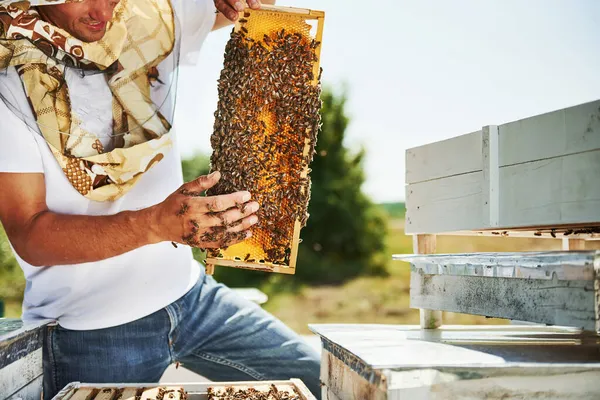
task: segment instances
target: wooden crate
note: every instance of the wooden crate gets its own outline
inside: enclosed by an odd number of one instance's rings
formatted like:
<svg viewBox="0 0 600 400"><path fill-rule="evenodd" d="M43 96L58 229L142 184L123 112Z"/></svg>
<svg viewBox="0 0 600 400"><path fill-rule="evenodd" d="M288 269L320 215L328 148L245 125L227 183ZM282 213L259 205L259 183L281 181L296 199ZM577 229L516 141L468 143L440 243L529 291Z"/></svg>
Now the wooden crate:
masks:
<svg viewBox="0 0 600 400"><path fill-rule="evenodd" d="M256 226L252 228L253 236L245 241L224 249L209 254L206 260L206 271L209 275L213 274L215 265L254 270L287 274L294 274L300 239L301 221L297 220L287 227L291 233L289 253L285 262L272 262L267 259L265 250L262 245L261 237L266 238L273 236L273 231L269 229L261 229ZM322 41L325 13L321 11L279 6L264 5L258 10L247 9L240 13L240 17L235 25L234 32L238 33L242 31L254 42L262 41L265 35L270 35L283 27L290 32L302 33L308 28L308 36L320 44ZM261 115L261 120L265 132L274 132L278 116L274 109ZM321 44L314 49L317 59L313 64L311 84L316 87L319 83L320 77L320 62ZM303 159L308 160L312 158L310 142L306 138L304 145ZM300 173L300 179L308 179L309 173L309 165L306 161ZM300 21L302 29L295 27ZM272 160L275 154L267 154ZM305 194L309 186L301 193ZM277 100L269 100L274 104ZM291 26L286 25L286 20ZM285 198L280 202L286 202Z"/></svg>
<svg viewBox="0 0 600 400"><path fill-rule="evenodd" d="M406 232L410 234L443 234L456 233L523 236L583 238L600 238L600 100L501 125L487 126L476 132L407 150L406 155Z"/></svg>
<svg viewBox="0 0 600 400"><path fill-rule="evenodd" d="M44 331L48 321L32 324L24 327L20 320L0 318L0 400L14 399L31 400L39 400L42 392L43 382L42 351L44 339Z"/></svg>
<svg viewBox="0 0 600 400"><path fill-rule="evenodd" d="M252 388L263 391L268 391L271 385L275 385L279 391L296 392L302 400L316 400L301 380L297 379L284 380L286 381L220 382L186 383L152 384L146 384L142 383L132 384L100 384L73 382L68 385L59 392L52 400L100 400L93 394L106 389L112 389L106 393L109 397L114 394L120 389L127 390L128 395L132 400L134 399L138 389L149 388L154 389L146 391L152 395L151 400L156 400L157 388L166 387L172 388L179 387L184 389L188 395L187 399L192 400L204 400L208 399L208 389L212 388L217 390L221 390L231 386L234 390ZM120 397L126 400L128 397ZM144 400L143 396L140 397Z"/></svg>
<svg viewBox="0 0 600 400"><path fill-rule="evenodd" d="M310 329L321 337L323 345L321 372L323 400L384 399L436 400L441 399L520 399L528 398L545 399L600 399L600 337L570 328L498 326L475 327L471 326L449 326L436 330L423 330L416 326L376 325L311 325Z"/></svg>

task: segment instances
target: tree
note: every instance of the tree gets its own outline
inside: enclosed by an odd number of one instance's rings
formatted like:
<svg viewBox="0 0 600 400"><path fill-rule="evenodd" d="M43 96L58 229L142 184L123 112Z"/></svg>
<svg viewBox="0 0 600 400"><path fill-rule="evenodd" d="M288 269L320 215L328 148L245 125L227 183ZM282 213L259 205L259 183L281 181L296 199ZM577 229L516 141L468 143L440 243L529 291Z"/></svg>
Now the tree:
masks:
<svg viewBox="0 0 600 400"><path fill-rule="evenodd" d="M385 248L386 224L380 209L362 192L362 186L365 180L363 164L365 153L364 149L354 154L344 146L344 139L349 120L345 112L346 94L335 95L331 90L325 90L322 95L323 106L321 111L322 127L318 137L316 152L311 167L312 188L309 209L310 217L307 226L300 232L303 240L299 250L297 274L298 278L305 282L320 283L338 283L361 274L382 274L385 270L382 256Z"/></svg>
<svg viewBox="0 0 600 400"><path fill-rule="evenodd" d="M381 274L385 272L383 255L387 230L385 219L380 209L360 190L365 180L363 168L364 149L355 154L345 147L343 143L349 120L345 113L346 94L335 95L331 90L324 90L322 96L323 106L321 111L322 128L318 136L316 154L311 165L312 171L310 175L312 182L308 225L300 232L303 241L300 245L295 276L284 276L253 271L236 270L231 268L216 268L215 273L217 279L231 286L256 285L263 281L268 280L284 286L301 282L314 284L333 283L340 283L361 274ZM189 181L199 175L195 171L205 171L200 166L208 169L208 156L196 156L191 160L183 161L184 175Z"/></svg>

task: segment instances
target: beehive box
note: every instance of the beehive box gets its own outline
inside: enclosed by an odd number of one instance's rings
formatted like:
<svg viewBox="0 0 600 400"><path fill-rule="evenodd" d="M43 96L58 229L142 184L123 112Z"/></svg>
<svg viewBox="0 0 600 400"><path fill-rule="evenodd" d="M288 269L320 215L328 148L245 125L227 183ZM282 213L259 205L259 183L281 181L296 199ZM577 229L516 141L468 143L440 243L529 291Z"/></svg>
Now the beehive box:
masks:
<svg viewBox="0 0 600 400"><path fill-rule="evenodd" d="M321 368L322 400L352 400L356 399L391 400L405 399L416 400L445 400L464 399L473 400L496 399L600 399L600 340L596 334L582 332L576 329L539 326L448 326L435 330L423 330L418 326L396 325L332 324L328 325L311 325L310 329L321 337L323 346Z"/></svg>
<svg viewBox="0 0 600 400"><path fill-rule="evenodd" d="M228 248L207 251L207 273L217 265L291 274L295 272L300 232L308 217L307 208L310 195L309 165L313 156L320 123L320 55L324 16L324 12L284 7L264 6L259 10L248 10L241 12L225 51L224 67L219 80L219 100L211 143L213 150L210 169L220 171L222 177L219 183L208 191L209 196L249 190L260 205L258 224L252 228L252 238Z"/></svg>
<svg viewBox="0 0 600 400"><path fill-rule="evenodd" d="M476 132L406 150L406 232L410 234L477 233L511 236L600 238L600 101L591 102L504 124L487 126Z"/></svg>
<svg viewBox="0 0 600 400"><path fill-rule="evenodd" d="M11 399L34 400L40 399L43 383L42 350L46 326L50 321L43 321L24 326L21 320L0 318L0 400Z"/></svg>
<svg viewBox="0 0 600 400"><path fill-rule="evenodd" d="M315 400L315 398L306 387L301 380L294 379L283 381L237 382L188 383L159 385L153 384L97 384L74 382L68 385L55 396L52 400L185 400L227 400L231 399L242 400L257 400L262 398L272 400Z"/></svg>

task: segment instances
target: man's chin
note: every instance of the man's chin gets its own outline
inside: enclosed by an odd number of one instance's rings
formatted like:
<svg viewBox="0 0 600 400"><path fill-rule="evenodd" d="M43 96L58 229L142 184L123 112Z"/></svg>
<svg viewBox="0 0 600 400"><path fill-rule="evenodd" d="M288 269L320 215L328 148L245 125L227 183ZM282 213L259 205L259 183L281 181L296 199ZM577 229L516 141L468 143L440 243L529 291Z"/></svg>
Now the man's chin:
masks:
<svg viewBox="0 0 600 400"><path fill-rule="evenodd" d="M81 32L80 31L76 37L80 40L87 43L92 43L100 40L105 36L106 32L106 30L100 31L102 32L95 31L91 31L86 29L85 31Z"/></svg>

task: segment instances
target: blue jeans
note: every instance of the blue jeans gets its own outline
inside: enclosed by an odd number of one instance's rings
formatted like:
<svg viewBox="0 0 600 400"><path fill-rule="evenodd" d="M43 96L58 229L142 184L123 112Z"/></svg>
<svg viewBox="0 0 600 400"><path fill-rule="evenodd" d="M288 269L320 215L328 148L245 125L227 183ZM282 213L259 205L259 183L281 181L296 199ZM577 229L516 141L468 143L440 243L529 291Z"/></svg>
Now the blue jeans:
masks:
<svg viewBox="0 0 600 400"><path fill-rule="evenodd" d="M320 363L318 354L294 332L259 306L241 297L203 272L197 284L183 297L166 307L144 318L122 325L105 329L82 331L67 330L59 326L48 327L44 349L44 399L48 400L69 383L75 381L91 383L153 383L158 381L168 366L177 361L187 368L213 381L276 380L294 378L300 378L316 396L320 397L319 376Z"/></svg>

